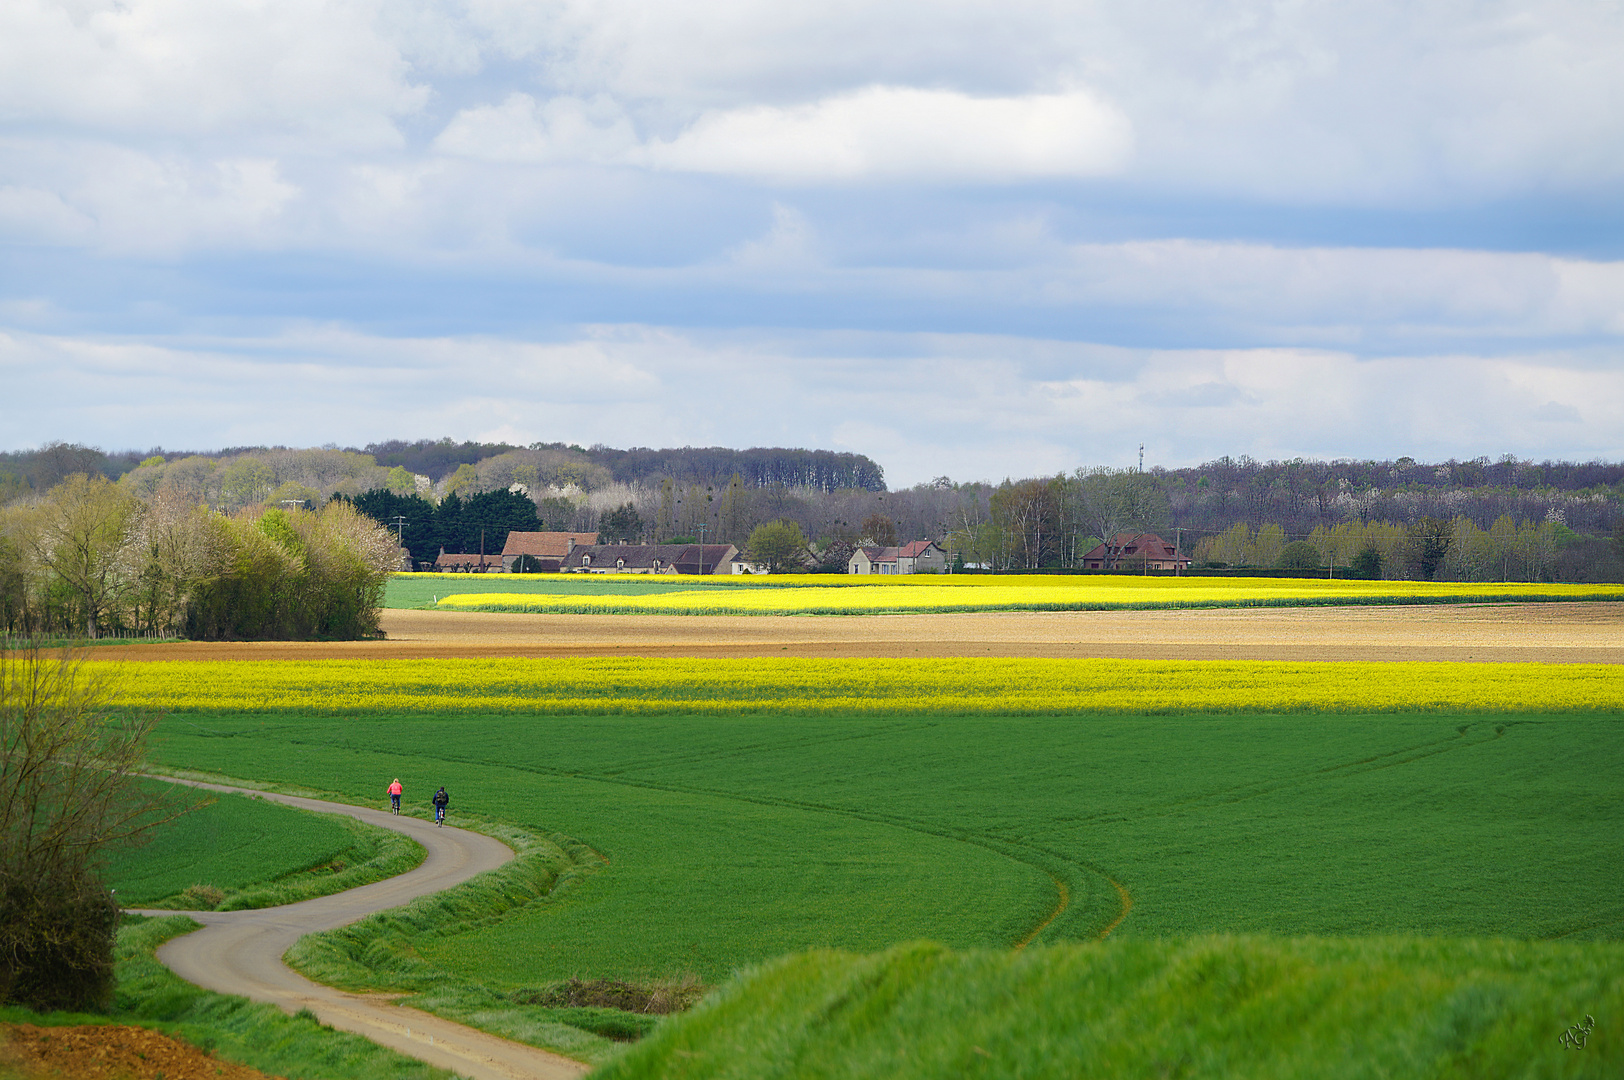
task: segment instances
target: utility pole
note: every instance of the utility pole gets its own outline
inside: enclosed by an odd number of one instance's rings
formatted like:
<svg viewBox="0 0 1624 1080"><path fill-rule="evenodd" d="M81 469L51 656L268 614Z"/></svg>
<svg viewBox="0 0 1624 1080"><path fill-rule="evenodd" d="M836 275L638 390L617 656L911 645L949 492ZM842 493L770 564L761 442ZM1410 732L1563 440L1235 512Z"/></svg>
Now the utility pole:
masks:
<svg viewBox="0 0 1624 1080"><path fill-rule="evenodd" d="M404 546L402 538L403 527L407 520L405 516L397 514L393 523L397 529L397 546Z"/></svg>

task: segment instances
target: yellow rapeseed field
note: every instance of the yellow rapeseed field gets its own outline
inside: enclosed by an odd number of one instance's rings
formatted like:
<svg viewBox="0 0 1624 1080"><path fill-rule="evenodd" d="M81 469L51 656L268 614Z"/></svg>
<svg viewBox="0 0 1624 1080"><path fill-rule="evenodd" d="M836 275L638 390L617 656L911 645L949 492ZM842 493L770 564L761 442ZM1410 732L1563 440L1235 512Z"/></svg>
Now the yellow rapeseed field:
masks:
<svg viewBox="0 0 1624 1080"><path fill-rule="evenodd" d="M383 715L414 713L573 715L584 714L849 714L1376 713L1426 711L1508 713L1624 713L1624 669L1611 665L1157 661L1090 659L795 659L475 659L165 662L130 664L92 660L86 666L105 675L119 703L182 711Z"/></svg>
<svg viewBox="0 0 1624 1080"><path fill-rule="evenodd" d="M1171 578L1049 575L1012 577L970 576L909 576L883 579L829 577L721 578L694 583L692 588L639 595L526 592L459 593L439 598L438 607L458 610L699 615L852 614L1020 610L1037 611L1151 608L1289 606L1624 599L1624 588L1612 585L1449 583L1253 578ZM635 577L613 576L615 582L637 581Z"/></svg>

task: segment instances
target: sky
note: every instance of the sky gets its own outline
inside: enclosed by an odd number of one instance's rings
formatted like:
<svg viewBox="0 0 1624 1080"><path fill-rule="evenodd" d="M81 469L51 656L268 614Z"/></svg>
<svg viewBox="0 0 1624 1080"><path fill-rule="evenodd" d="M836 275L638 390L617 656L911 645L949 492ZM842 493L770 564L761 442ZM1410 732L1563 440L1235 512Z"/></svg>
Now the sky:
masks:
<svg viewBox="0 0 1624 1080"><path fill-rule="evenodd" d="M800 446L867 453L892 485L1041 475L1101 464L1190 465L1219 457L1624 459L1624 6L1603 2L1362 2L824 0L8 0L0 6L0 450L64 440L117 449L329 444L440 438L644 446Z"/></svg>

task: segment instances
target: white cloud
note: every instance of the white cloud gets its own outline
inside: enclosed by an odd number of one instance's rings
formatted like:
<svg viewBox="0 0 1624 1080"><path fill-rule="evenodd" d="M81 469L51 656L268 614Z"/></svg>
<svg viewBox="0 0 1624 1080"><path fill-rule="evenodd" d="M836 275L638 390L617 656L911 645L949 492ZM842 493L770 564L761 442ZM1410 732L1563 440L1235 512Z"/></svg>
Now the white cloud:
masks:
<svg viewBox="0 0 1624 1080"><path fill-rule="evenodd" d="M480 106L460 111L433 142L434 150L447 154L504 163L622 163L634 156L639 139L626 114L604 97L589 101L565 96L540 102L526 93L514 92L498 105Z"/></svg>
<svg viewBox="0 0 1624 1080"><path fill-rule="evenodd" d="M201 247L260 246L277 241L283 213L301 192L283 177L277 161L260 157L201 158L175 154L156 155L105 143L74 142L43 146L36 140L0 140L0 181L13 180L0 189L0 230L7 234L70 247L94 247L123 253L164 254Z"/></svg>
<svg viewBox="0 0 1624 1080"><path fill-rule="evenodd" d="M496 162L615 164L798 183L876 179L924 182L997 182L1100 175L1121 170L1131 152L1132 132L1122 115L1085 91L982 99L952 91L875 86L794 107L750 106L705 112L675 138L641 141L627 113L608 98L557 97L541 103L526 93L511 93L502 103L461 110L433 143L438 152Z"/></svg>
<svg viewBox="0 0 1624 1080"><path fill-rule="evenodd" d="M1121 170L1131 153L1132 131L1125 117L1087 92L980 98L953 91L875 86L796 107L753 106L707 113L676 138L651 144L647 158L658 167L796 182L875 179L923 182L1004 181L1103 175Z"/></svg>
<svg viewBox="0 0 1624 1080"><path fill-rule="evenodd" d="M75 129L162 136L254 136L364 150L401 144L394 119L422 108L428 91L409 82L407 60L378 30L378 3L365 0L115 0L9 0L0 7L0 120L63 124Z"/></svg>
<svg viewBox="0 0 1624 1080"><path fill-rule="evenodd" d="M762 0L717 5L693 0L565 0L543 6L524 0L482 0L469 8L468 25L497 51L545 64L544 83L571 97L606 95L624 104L642 128L672 142L700 116L703 124L687 137L705 169L727 162L729 173L778 177L783 172L733 144L752 142L775 121L805 133L814 164L791 175L843 175L840 163L856 157L837 136L863 123L842 118L835 104L879 86L997 101L1056 94L1056 88L1085 84L1131 123L1136 151L1129 175L1164 191L1217 193L1300 203L1368 203L1436 206L1532 191L1591 190L1624 176L1624 8L1559 0L1413 3L1379 0L1354 5L1264 4L1251 0L1183 0L1135 5L1039 0L903 0L879 6L848 1L798 7Z"/></svg>

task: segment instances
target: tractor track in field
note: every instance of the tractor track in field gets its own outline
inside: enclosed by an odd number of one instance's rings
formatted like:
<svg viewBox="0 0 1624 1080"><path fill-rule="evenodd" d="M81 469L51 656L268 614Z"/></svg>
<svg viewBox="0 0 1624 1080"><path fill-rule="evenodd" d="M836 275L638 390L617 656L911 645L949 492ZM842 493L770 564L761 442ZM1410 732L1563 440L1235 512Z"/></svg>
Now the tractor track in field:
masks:
<svg viewBox="0 0 1624 1080"><path fill-rule="evenodd" d="M1126 887L1098 866L1033 845L996 836L983 836L940 828L929 823L899 816L874 813L781 797L748 795L707 788L633 779L617 775L508 764L502 767L564 779L576 779L629 787L833 815L906 830L922 835L975 846L1043 873L1057 886L1057 905L1031 930L1011 946L1016 950L1022 950L1071 907L1071 887L1045 863L1058 863L1074 870L1080 878L1098 877L1113 887L1120 904L1113 920L1095 935L1102 940L1125 920L1134 903ZM439 759L466 764L478 764L472 760L439 754ZM1042 858L1021 857L1017 849ZM688 755L690 760L704 755Z"/></svg>
<svg viewBox="0 0 1624 1080"><path fill-rule="evenodd" d="M189 916L203 928L169 940L157 950L158 959L183 979L218 993L239 995L276 1005L290 1014L308 1008L324 1024L360 1035L398 1052L474 1080L576 1080L588 1071L587 1065L548 1051L505 1039L394 1002L393 996L349 993L308 980L287 966L281 957L301 936L333 929L451 887L512 860L514 851L493 838L454 827L438 828L431 821L367 808L204 781L157 778L207 790L244 794L316 812L346 815L408 836L428 850L424 862L409 872L339 893L283 906L230 912L135 911L152 917Z"/></svg>

